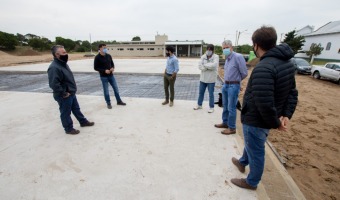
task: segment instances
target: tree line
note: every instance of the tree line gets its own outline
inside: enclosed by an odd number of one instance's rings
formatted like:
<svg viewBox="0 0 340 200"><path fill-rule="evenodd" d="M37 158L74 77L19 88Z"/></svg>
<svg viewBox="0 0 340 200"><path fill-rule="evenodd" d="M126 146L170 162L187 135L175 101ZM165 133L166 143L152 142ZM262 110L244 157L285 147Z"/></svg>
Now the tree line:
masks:
<svg viewBox="0 0 340 200"><path fill-rule="evenodd" d="M0 31L0 49L7 50L14 50L18 46L31 46L34 50L43 51L50 50L52 46L56 44L63 45L67 51L72 52L88 52L92 50L97 50L97 48L100 43L111 44L117 44L116 40L108 41L104 41L102 40L93 42L92 44L88 41L76 40L76 41L69 39L61 37L56 37L53 42L47 38L38 36L30 33L25 35L18 33L16 35ZM287 33L284 38L283 43L287 43L293 50L295 54L299 53L303 46L305 42L304 36L297 36L296 31L294 30ZM304 52L310 57L320 55L324 48L319 44L313 43L308 51ZM247 54L252 50L252 46L247 44L235 47L235 50L240 53ZM222 46L215 46L215 53L221 55L222 53ZM132 41L141 41L141 39L138 35L132 38Z"/></svg>
<svg viewBox="0 0 340 200"><path fill-rule="evenodd" d="M63 45L67 51L72 52L70 51L77 52L88 52L92 50L96 50L101 42L102 43L109 44L113 44L117 43L115 40L111 41L104 41L102 40L93 42L92 45L88 40L81 41L83 40L76 40L76 41L69 39L61 37L60 36L55 38L55 41L52 41L47 38L38 36L30 33L25 35L18 33L16 35L0 31L0 49L7 50L15 50L16 46L29 46L38 51L43 51L50 50L52 46L56 44Z"/></svg>

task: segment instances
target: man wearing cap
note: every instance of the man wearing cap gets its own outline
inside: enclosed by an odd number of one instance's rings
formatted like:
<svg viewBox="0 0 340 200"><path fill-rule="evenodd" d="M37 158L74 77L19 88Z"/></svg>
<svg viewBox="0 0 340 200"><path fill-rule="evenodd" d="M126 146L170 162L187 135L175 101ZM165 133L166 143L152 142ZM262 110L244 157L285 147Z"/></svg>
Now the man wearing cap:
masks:
<svg viewBox="0 0 340 200"><path fill-rule="evenodd" d="M222 88L223 114L222 112L222 124L215 124L215 127L220 128L226 128L221 133L225 135L236 134L236 107L240 90L240 85L242 80L247 77L248 74L245 60L242 54L237 53L233 51L232 41L226 40L222 43L223 53L226 58L224 69L224 84Z"/></svg>

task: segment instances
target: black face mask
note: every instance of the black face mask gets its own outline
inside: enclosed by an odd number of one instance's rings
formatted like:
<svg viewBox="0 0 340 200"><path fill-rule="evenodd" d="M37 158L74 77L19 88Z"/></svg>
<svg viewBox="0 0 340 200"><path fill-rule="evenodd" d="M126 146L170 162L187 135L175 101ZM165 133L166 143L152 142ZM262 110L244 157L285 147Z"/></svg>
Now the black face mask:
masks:
<svg viewBox="0 0 340 200"><path fill-rule="evenodd" d="M254 48L254 45L253 47L253 51L256 57L258 57L256 52Z"/></svg>
<svg viewBox="0 0 340 200"><path fill-rule="evenodd" d="M68 59L68 54L64 55L60 55L59 59L64 62L67 63Z"/></svg>
<svg viewBox="0 0 340 200"><path fill-rule="evenodd" d="M166 56L169 57L170 55L170 53L166 53Z"/></svg>

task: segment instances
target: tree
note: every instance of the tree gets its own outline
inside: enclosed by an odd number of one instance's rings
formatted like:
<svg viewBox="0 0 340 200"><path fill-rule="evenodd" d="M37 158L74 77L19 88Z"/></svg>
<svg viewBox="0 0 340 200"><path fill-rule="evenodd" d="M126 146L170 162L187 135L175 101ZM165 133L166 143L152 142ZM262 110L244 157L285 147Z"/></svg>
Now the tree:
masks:
<svg viewBox="0 0 340 200"><path fill-rule="evenodd" d="M132 38L132 41L141 41L141 38L138 36L136 36Z"/></svg>
<svg viewBox="0 0 340 200"><path fill-rule="evenodd" d="M17 33L16 36L18 41L21 46L26 45L27 45L27 41L28 41L24 35Z"/></svg>
<svg viewBox="0 0 340 200"><path fill-rule="evenodd" d="M32 47L33 49L41 51L48 50L51 48L52 44L52 42L46 38L42 37L43 38L33 38L29 40L28 41L28 45Z"/></svg>
<svg viewBox="0 0 340 200"><path fill-rule="evenodd" d="M56 41L55 43L59 45L63 45L64 47L67 51L71 51L75 49L76 45L76 41L75 43L74 41L70 39L66 39L61 37L56 37Z"/></svg>
<svg viewBox="0 0 340 200"><path fill-rule="evenodd" d="M18 45L18 41L17 37L13 34L8 33L0 31L0 48L3 48L7 50L14 50L16 45Z"/></svg>
<svg viewBox="0 0 340 200"><path fill-rule="evenodd" d="M320 43L319 44L313 43L312 43L310 47L309 51L306 51L306 55L309 56L310 56L310 63L312 64L314 60L314 56L320 55L324 48L322 47Z"/></svg>
<svg viewBox="0 0 340 200"><path fill-rule="evenodd" d="M243 54L250 54L248 53L254 49L251 48L253 47L247 44L243 45L237 47L237 52Z"/></svg>
<svg viewBox="0 0 340 200"><path fill-rule="evenodd" d="M282 43L286 43L291 47L294 52L294 54L297 54L300 49L301 51L303 44L304 46L305 41L304 36L297 36L296 31L294 30L290 32L289 31L286 35L285 33L285 38Z"/></svg>

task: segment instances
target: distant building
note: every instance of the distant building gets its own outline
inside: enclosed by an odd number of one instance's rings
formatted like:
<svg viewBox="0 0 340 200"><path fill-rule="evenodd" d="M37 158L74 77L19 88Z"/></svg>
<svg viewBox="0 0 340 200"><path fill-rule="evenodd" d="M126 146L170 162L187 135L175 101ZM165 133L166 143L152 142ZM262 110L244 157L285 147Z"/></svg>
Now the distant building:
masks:
<svg viewBox="0 0 340 200"><path fill-rule="evenodd" d="M176 50L176 55L179 57L200 57L202 54L203 44L203 40L187 41L168 41L168 35L155 35L155 41L127 41L119 42L116 44L108 44L107 47L111 55L115 56L124 57L150 57L165 56L165 50L166 46L173 46Z"/></svg>
<svg viewBox="0 0 340 200"><path fill-rule="evenodd" d="M325 59L329 60L340 61L340 21L333 21L335 22L330 22L321 27L315 31L313 31L314 27L308 26L305 27L296 32L298 33L297 34L305 37L305 42L303 48L302 46L302 51L305 51L304 52L309 50L312 43L321 44L321 45L324 49L321 54L315 57L315 59ZM295 55L297 56L295 57L301 57L308 58L308 56L304 53L299 53Z"/></svg>

